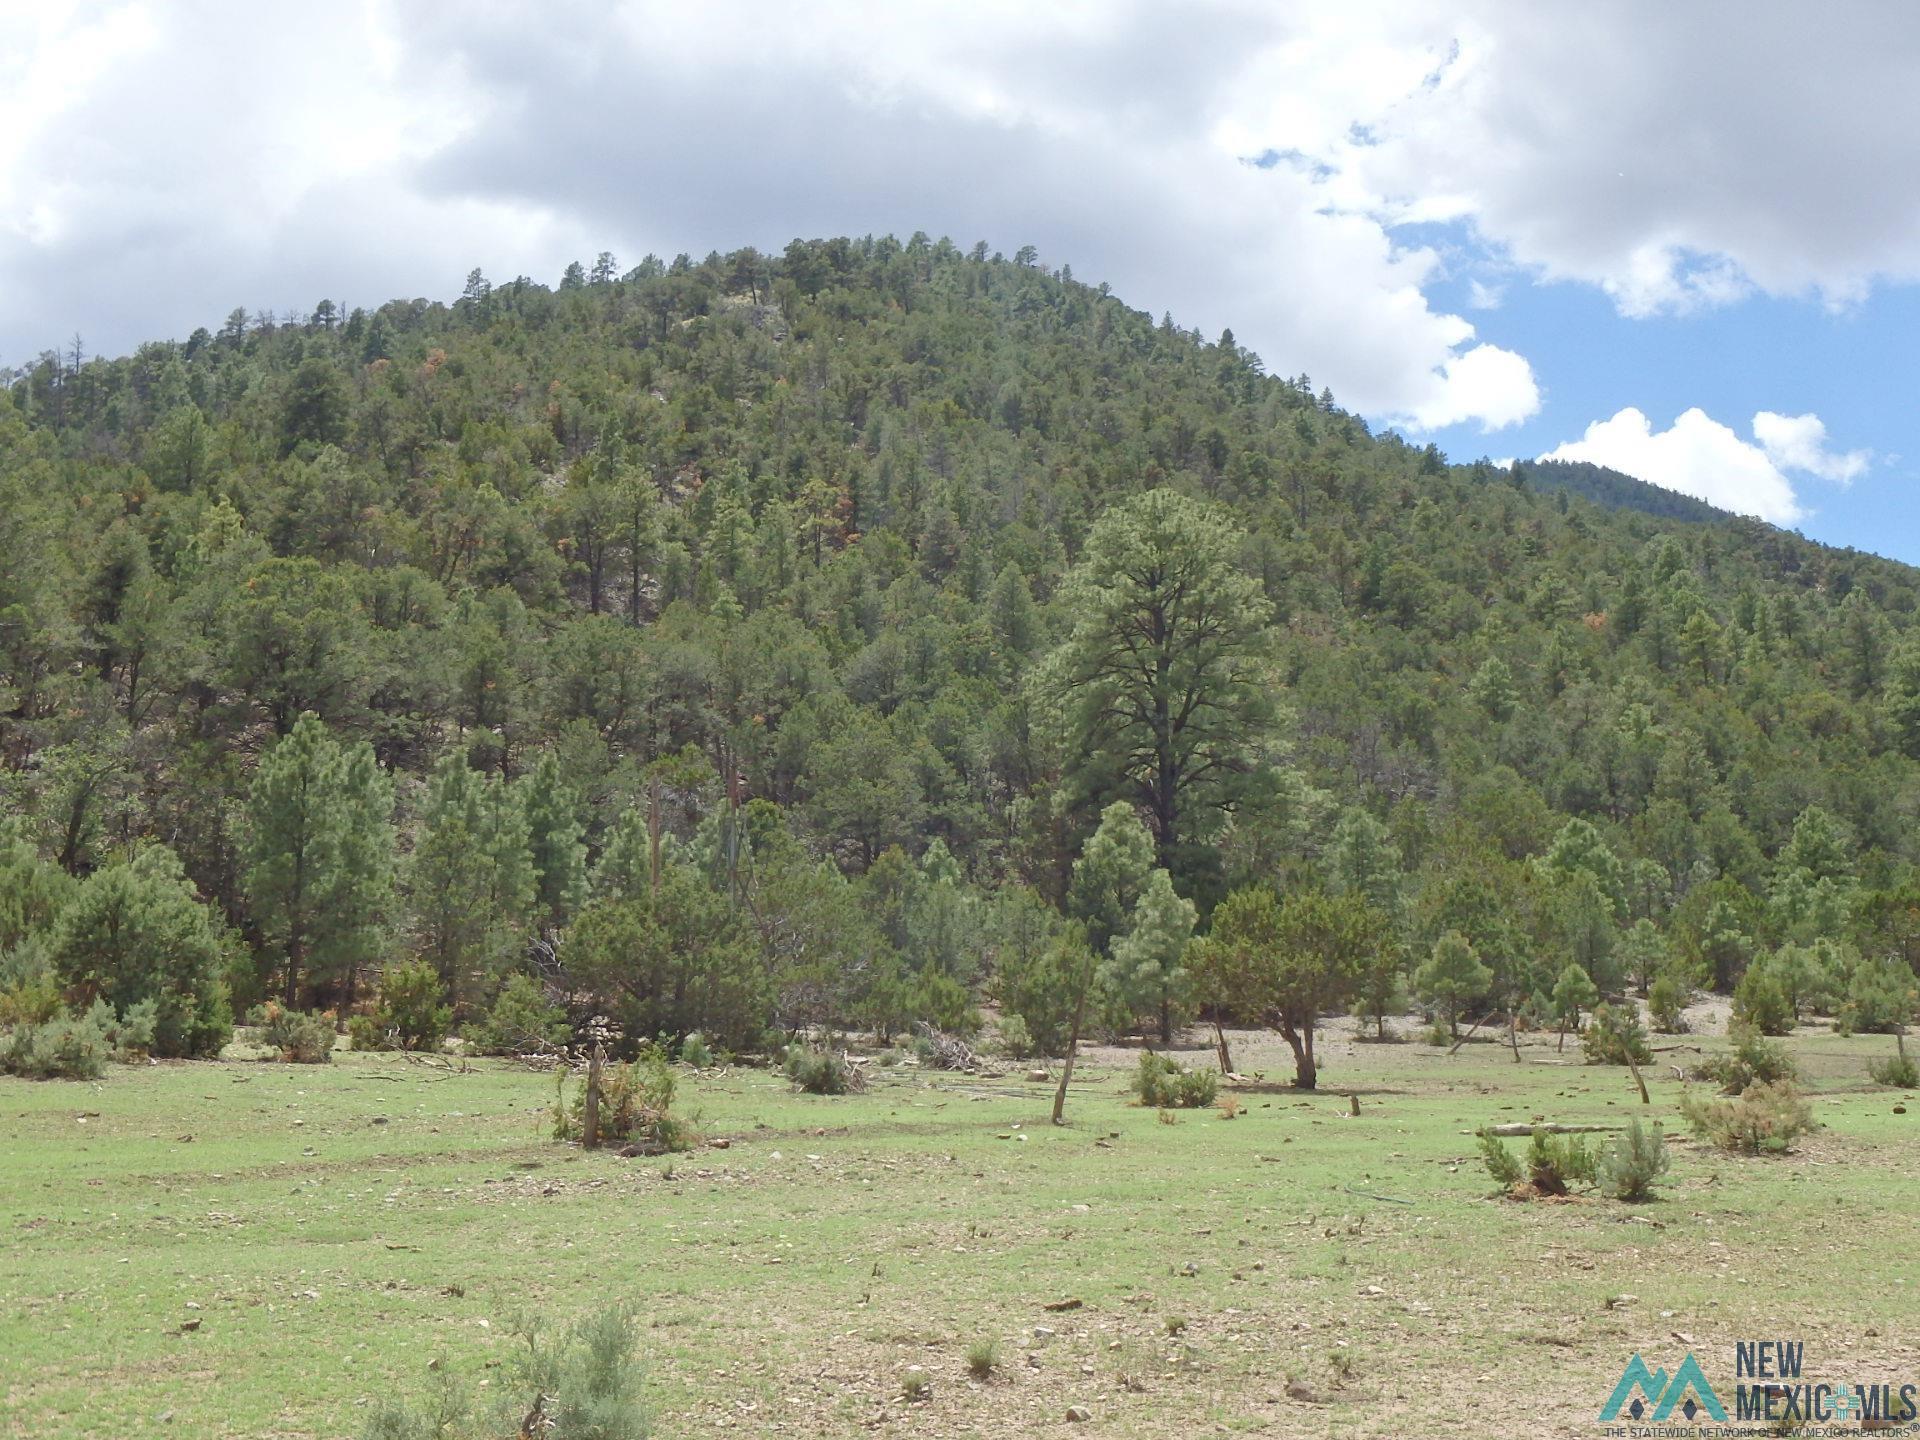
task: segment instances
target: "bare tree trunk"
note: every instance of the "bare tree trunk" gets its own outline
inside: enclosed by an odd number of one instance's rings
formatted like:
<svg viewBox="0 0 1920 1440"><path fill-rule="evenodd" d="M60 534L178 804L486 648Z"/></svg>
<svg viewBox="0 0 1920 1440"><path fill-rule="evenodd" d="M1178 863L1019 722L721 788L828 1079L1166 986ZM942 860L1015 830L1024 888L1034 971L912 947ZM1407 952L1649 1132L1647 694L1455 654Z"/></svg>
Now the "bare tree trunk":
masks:
<svg viewBox="0 0 1920 1440"><path fill-rule="evenodd" d="M604 1045L597 1043L590 1057L585 1091L582 1136L584 1148L590 1149L597 1148L599 1141L599 1114L601 1094L601 1072L604 1059Z"/></svg>
<svg viewBox="0 0 1920 1440"><path fill-rule="evenodd" d="M1091 965L1089 973L1079 992L1060 1080L1056 1091L1051 1116L1051 1123L1056 1126L1063 1125L1064 1104L1074 1067L1084 1014L1088 991L1091 987Z"/></svg>
<svg viewBox="0 0 1920 1440"><path fill-rule="evenodd" d="M1627 1056L1627 1063L1638 1090L1642 1105L1650 1105L1650 1098L1645 1082L1635 1061L1629 1052Z"/></svg>
<svg viewBox="0 0 1920 1440"><path fill-rule="evenodd" d="M1216 1046L1220 1071L1223 1076L1233 1072L1229 1048L1223 1029L1216 1018L1214 1025L1216 1036Z"/></svg>
<svg viewBox="0 0 1920 1440"><path fill-rule="evenodd" d="M1466 1034L1458 1038L1448 1052L1449 1055L1455 1054L1478 1030L1487 1018L1483 1015L1472 1024Z"/></svg>

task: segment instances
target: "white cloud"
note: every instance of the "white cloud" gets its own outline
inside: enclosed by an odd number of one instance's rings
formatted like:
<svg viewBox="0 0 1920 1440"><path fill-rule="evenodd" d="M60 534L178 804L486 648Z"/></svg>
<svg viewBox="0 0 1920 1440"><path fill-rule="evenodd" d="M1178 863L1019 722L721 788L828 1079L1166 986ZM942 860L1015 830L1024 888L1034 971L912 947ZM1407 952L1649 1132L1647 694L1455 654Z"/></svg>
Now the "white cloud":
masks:
<svg viewBox="0 0 1920 1440"><path fill-rule="evenodd" d="M82 3L44 18L0 63L0 96L24 96L0 120L0 361L20 361L80 330L96 352L217 323L229 311L454 293L469 266L553 280L572 258L782 245L795 236L926 231L1012 250L1027 242L1136 304L1212 334L1229 326L1279 372L1306 372L1358 412L1422 423L1512 424L1537 410L1539 392L1525 357L1482 341L1466 321L1427 303L1437 257L1396 241L1381 218L1338 203L1339 176L1250 164L1242 138L1271 122L1320 147L1422 81L1430 42L1387 23L1339 25L1356 43L1331 64L1311 21L1227 2L1174 13L1152 4L1028 6L1001 0L905 7L875 3L802 10L744 4L505 2L450 11L371 0L346 10L132 0L121 9ZM1268 72L1300 81L1278 102L1256 82Z"/></svg>
<svg viewBox="0 0 1920 1440"><path fill-rule="evenodd" d="M1837 452L1828 448L1826 426L1815 413L1788 416L1762 410L1755 415L1753 425L1755 436L1774 464L1783 470L1795 470L1840 484L1848 484L1868 468L1871 458L1867 450Z"/></svg>
<svg viewBox="0 0 1920 1440"><path fill-rule="evenodd" d="M0 362L21 360L81 330L98 350L216 322L230 309L451 294L469 266L554 279L571 258L782 244L797 235L923 230L1011 250L1023 243L1209 335L1228 325L1281 372L1307 371L1359 412L1421 427L1512 424L1537 412L1540 388L1524 355L1428 302L1426 289L1455 259L1405 239L1404 221L1455 222L1471 251L1467 309L1490 310L1520 277L1586 282L1634 316L1731 303L1755 291L1857 303L1879 279L1920 278L1920 226L1900 176L1920 170L1920 90L1910 84L1920 6L1766 9L1731 27L1717 6L1527 7L1477 0L1442 8L1391 0L1312 8L1223 0L1175 8L1134 0L1035 7L1005 0L791 7L659 0L510 0L453 9L368 0L346 7L263 6L238 0L0 0L10 42L0 49Z"/></svg>
<svg viewBox="0 0 1920 1440"><path fill-rule="evenodd" d="M1489 283L1478 278L1470 279L1467 304L1470 308L1478 310L1489 310L1498 309L1503 303L1505 296L1505 285Z"/></svg>
<svg viewBox="0 0 1920 1440"><path fill-rule="evenodd" d="M1442 364L1426 395L1405 416L1414 429L1438 429L1476 419L1489 432L1524 420L1539 410L1540 396L1529 363L1517 353L1489 344L1479 344Z"/></svg>
<svg viewBox="0 0 1920 1440"><path fill-rule="evenodd" d="M1697 407L1683 412L1666 431L1654 431L1646 414L1629 406L1608 419L1591 423L1580 440L1565 443L1538 458L1546 460L1583 461L1611 468L1639 479L1696 497L1722 508L1783 525L1798 523L1806 514L1788 480L1762 447L1750 443Z"/></svg>
<svg viewBox="0 0 1920 1440"><path fill-rule="evenodd" d="M1920 48L1920 6L1764 7L1742 11L1738 25L1715 5L1533 6L1471 0L1433 18L1400 12L1396 35L1407 44L1444 37L1431 82L1386 102L1361 130L1302 147L1312 162L1340 173L1343 203L1388 218L1462 221L1519 266L1550 279L1571 279L1602 287L1626 315L1646 315L1730 303L1756 290L1775 295L1817 294L1833 307L1857 304L1877 281L1920 279L1920 235L1910 188L1891 180L1920 168L1920 90L1912 85L1913 57ZM1337 28L1317 29L1313 45L1338 43Z"/></svg>

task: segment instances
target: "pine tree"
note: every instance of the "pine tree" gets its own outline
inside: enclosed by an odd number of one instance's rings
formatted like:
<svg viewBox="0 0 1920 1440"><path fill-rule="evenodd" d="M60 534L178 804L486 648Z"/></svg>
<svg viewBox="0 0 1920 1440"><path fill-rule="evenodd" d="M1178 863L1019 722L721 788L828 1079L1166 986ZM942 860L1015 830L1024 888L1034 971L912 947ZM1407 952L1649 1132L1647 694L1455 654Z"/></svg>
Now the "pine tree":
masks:
<svg viewBox="0 0 1920 1440"><path fill-rule="evenodd" d="M1072 913L1086 924L1089 943L1098 955L1108 956L1115 940L1126 933L1155 868L1153 838L1130 804L1117 800L1102 812L1100 823L1073 867L1068 901Z"/></svg>
<svg viewBox="0 0 1920 1440"><path fill-rule="evenodd" d="M1050 656L1037 675L1038 692L1060 706L1070 771L1083 791L1131 790L1148 816L1158 864L1186 881L1216 857L1202 843L1260 779L1259 757L1274 728L1273 686L1262 663L1272 606L1237 559L1245 536L1220 510L1162 488L1113 505L1094 523L1081 557L1060 592L1061 610L1075 622L1067 642Z"/></svg>
<svg viewBox="0 0 1920 1440"><path fill-rule="evenodd" d="M263 757L249 792L247 889L250 906L263 932L284 954L281 987L284 1003L295 1008L315 933L322 923L337 820L332 775L338 754L319 720L309 712L300 716L284 739Z"/></svg>
<svg viewBox="0 0 1920 1440"><path fill-rule="evenodd" d="M1580 1011L1592 1008L1599 1001L1599 990L1587 973L1577 962L1570 962L1562 971L1555 983L1551 997L1555 1019L1559 1022L1560 1037L1559 1048L1564 1049L1565 1036L1568 1030L1578 1028Z"/></svg>
<svg viewBox="0 0 1920 1440"><path fill-rule="evenodd" d="M95 871L75 889L48 934L47 956L56 980L83 1009L97 998L121 1013L150 1001L156 1014L152 1053L164 1057L214 1056L232 1036L232 1020L224 977L230 943L211 911L199 901L175 854L163 846L149 845L129 860Z"/></svg>
<svg viewBox="0 0 1920 1440"><path fill-rule="evenodd" d="M586 893L586 849L582 839L583 829L577 817L577 796L562 780L557 757L549 750L517 784L518 804L525 818L530 856L535 879L535 907L541 926L552 932L564 927L576 912Z"/></svg>
<svg viewBox="0 0 1920 1440"><path fill-rule="evenodd" d="M392 819L394 798L391 779L378 763L372 747L363 741L341 748L337 773L338 810L333 849L334 871L326 891L326 907L310 960L313 975L341 983L343 1010L352 1005L361 975L380 963L391 941L394 917L397 838Z"/></svg>
<svg viewBox="0 0 1920 1440"><path fill-rule="evenodd" d="M281 992L288 1007L297 1005L302 982L339 981L350 1000L359 971L379 958L392 897L394 844L391 786L365 742L349 748L336 743L310 711L262 758L248 796L247 893L255 920L284 956Z"/></svg>
<svg viewBox="0 0 1920 1440"><path fill-rule="evenodd" d="M1102 987L1116 1011L1130 1025L1145 1015L1154 1017L1162 1044L1171 1042L1183 989L1182 960L1196 920L1196 906L1176 893L1167 870L1155 868L1135 905L1127 932L1112 943Z"/></svg>
<svg viewBox="0 0 1920 1440"><path fill-rule="evenodd" d="M420 954L434 964L459 1009L475 1001L478 987L511 960L533 907L536 883L525 818L512 791L495 776L481 776L457 754L449 754L436 766L430 781L421 834L406 875Z"/></svg>
<svg viewBox="0 0 1920 1440"><path fill-rule="evenodd" d="M1466 1003L1487 991L1494 981L1493 971L1483 964L1466 938L1456 931L1449 931L1435 945L1430 958L1415 971L1414 983L1418 993L1445 1013L1450 1035L1457 1037L1459 1012Z"/></svg>

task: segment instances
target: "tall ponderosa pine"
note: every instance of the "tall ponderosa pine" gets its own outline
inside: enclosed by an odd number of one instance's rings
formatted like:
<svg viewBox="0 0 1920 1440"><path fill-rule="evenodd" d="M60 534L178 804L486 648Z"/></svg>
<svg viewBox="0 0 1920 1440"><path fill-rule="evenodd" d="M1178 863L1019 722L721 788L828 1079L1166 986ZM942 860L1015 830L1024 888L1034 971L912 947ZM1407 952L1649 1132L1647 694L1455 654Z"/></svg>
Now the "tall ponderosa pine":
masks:
<svg viewBox="0 0 1920 1440"><path fill-rule="evenodd" d="M1069 768L1087 793L1129 793L1139 801L1153 835L1159 864L1184 881L1208 865L1205 843L1254 783L1261 746L1274 725L1273 678L1262 665L1270 606L1258 581L1239 568L1245 536L1219 509L1168 490L1155 490L1109 507L1094 524L1080 559L1063 584L1057 607L1074 622L1069 638L1043 665L1038 684L1061 708Z"/></svg>

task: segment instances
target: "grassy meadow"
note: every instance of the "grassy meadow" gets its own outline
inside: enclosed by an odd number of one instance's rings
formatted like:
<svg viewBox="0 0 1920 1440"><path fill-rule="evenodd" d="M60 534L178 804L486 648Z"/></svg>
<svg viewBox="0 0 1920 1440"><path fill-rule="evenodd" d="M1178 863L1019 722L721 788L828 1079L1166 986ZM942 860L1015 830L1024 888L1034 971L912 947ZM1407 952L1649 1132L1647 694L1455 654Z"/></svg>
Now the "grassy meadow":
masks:
<svg viewBox="0 0 1920 1440"><path fill-rule="evenodd" d="M1236 1036L1238 1108L1158 1114L1129 1102L1130 1051L1093 1050L1077 1072L1064 1129L1046 1124L1052 1089L1012 1063L990 1076L878 1069L868 1094L811 1098L764 1069L682 1075L682 1104L710 1143L674 1157L628 1159L550 1141L551 1077L505 1061L446 1070L393 1055L340 1054L326 1067L235 1061L114 1067L100 1084L0 1080L0 1430L8 1437L353 1437L372 1397L420 1391L439 1370L485 1386L510 1346L516 1313L569 1319L616 1298L638 1306L657 1435L1594 1435L1596 1414L1630 1354L1668 1365L1691 1347L1716 1383L1730 1376L1736 1338L1803 1338L1813 1378L1920 1378L1919 1104L1866 1083L1865 1066L1889 1041L1807 1033L1792 1040L1823 1127L1786 1159L1741 1159L1680 1142L1660 1199L1637 1207L1600 1199L1522 1204L1495 1197L1470 1132L1509 1120L1615 1121L1641 1108L1626 1071L1585 1066L1533 1036L1517 1066L1503 1045L1364 1044L1343 1026L1325 1032L1321 1093L1291 1092L1284 1049L1269 1037ZM1677 1136L1680 1053L1659 1055L1650 1110ZM995 1347L990 1378L970 1375L966 1355L983 1341Z"/></svg>

